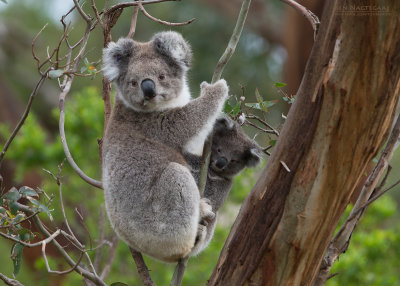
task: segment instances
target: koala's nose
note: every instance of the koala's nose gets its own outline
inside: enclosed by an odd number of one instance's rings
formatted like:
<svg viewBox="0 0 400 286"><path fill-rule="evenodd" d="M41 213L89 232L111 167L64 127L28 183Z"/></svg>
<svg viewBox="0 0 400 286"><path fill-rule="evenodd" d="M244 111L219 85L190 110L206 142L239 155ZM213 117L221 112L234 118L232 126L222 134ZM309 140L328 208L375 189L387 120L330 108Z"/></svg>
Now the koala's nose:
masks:
<svg viewBox="0 0 400 286"><path fill-rule="evenodd" d="M225 157L221 157L216 161L215 165L218 169L222 169L227 166L228 161Z"/></svg>
<svg viewBox="0 0 400 286"><path fill-rule="evenodd" d="M144 94L145 99L151 99L155 97L156 93L155 89L155 85L153 81L150 79L146 79L141 82L141 88Z"/></svg>

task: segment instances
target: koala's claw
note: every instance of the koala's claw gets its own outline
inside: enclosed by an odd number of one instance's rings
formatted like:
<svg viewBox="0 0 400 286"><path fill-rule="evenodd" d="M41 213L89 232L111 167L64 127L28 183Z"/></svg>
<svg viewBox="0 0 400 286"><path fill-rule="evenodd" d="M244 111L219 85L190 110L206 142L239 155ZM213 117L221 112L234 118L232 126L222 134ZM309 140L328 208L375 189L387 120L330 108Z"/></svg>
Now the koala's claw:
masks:
<svg viewBox="0 0 400 286"><path fill-rule="evenodd" d="M215 218L215 214L212 210L212 208L210 200L207 198L202 198L200 201L200 221L204 223L205 222L207 222L208 225L208 222Z"/></svg>

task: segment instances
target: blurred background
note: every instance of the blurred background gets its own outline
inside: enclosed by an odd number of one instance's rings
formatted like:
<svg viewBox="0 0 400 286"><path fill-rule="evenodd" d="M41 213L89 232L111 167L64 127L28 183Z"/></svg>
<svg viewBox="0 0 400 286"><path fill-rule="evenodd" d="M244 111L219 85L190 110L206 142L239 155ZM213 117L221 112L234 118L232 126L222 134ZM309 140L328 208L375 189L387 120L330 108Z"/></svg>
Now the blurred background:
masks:
<svg viewBox="0 0 400 286"><path fill-rule="evenodd" d="M291 105L283 97L294 95L300 83L307 60L313 44L313 31L306 19L296 11L278 1L253 0L245 28L237 49L223 74L229 85L232 98L245 96L248 102L255 102L256 88L265 100L278 100L265 115L268 122L279 130ZM38 39L35 48L38 55L45 55L47 47L54 48L62 34L61 16L72 7L73 1L57 0L8 0L8 5L0 1L0 146L2 146L21 116L28 98L40 76L31 53L32 39L47 22L47 27ZM55 194L53 215L56 221L48 222L48 226L60 226L62 215L59 211L58 189L54 180L45 170L56 173L65 156L58 135L58 98L60 90L55 80L47 80L34 102L32 110L25 124L11 146L1 167L0 172L4 180L2 192L8 191L12 187L28 186L42 189L48 194ZM157 31L173 29L180 32L192 45L194 60L188 79L193 96L198 96L200 81L210 81L216 64L230 38L241 4L239 0L197 0L193 1L169 2L145 7L154 16L172 23L197 18L192 24L181 27L167 27L149 20L139 13L135 40L146 41ZM400 216L397 206L400 201L399 188L391 191L372 205L353 235L349 250L336 262L333 271L340 273L330 280L327 285L396 285L400 279ZM66 104L66 133L71 152L78 165L90 176L97 179L102 178L97 141L103 134L103 101L101 95L101 73L93 78L76 78ZM261 167L254 170L246 170L238 176L227 202L221 211L219 221L214 238L207 250L195 258L191 259L183 282L184 285L205 285L216 264L221 250L242 202L257 179ZM99 218L104 207L102 192L88 185L79 178L65 162L62 174L64 199L70 223L85 245L89 245L89 236L96 245ZM48 274L38 248L30 249L24 248L22 269L16 278L26 285L83 285L81 277L74 273L62 276ZM124 243L120 243L107 283L118 281L131 285L141 285L128 248ZM146 261L156 285L168 285L175 265L160 263L146 257ZM103 37L101 29L95 29L92 33L85 56L89 62L98 62L101 58ZM129 30L132 8L127 8L123 13L113 30L112 36L114 40L127 35ZM1 263L0 272L12 277L12 262L9 257L11 242L0 240ZM69 38L77 40L85 25L75 13L68 18L74 29ZM66 269L66 263L58 256L56 251L48 246L49 260L53 269ZM388 179L388 185L400 177L400 153L398 149L392 163L393 169ZM321 18L324 1L309 0L300 2ZM261 146L266 147L277 138L260 134L256 139ZM82 215L87 231L74 210L76 207ZM250 137L256 136L256 129L245 128ZM276 88L275 82L284 82L286 87ZM105 1L96 1L97 6L101 9ZM106 221L107 236L112 232ZM84 7L91 8L88 0ZM111 6L119 1L109 1ZM264 164L269 163L266 156Z"/></svg>

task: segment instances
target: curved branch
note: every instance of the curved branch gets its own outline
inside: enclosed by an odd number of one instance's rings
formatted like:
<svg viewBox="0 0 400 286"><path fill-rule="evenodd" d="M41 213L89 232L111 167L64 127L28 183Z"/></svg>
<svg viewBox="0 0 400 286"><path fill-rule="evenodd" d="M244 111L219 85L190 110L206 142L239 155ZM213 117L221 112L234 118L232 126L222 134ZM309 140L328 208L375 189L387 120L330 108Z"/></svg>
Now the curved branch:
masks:
<svg viewBox="0 0 400 286"><path fill-rule="evenodd" d="M20 120L5 144L0 154L0 168L3 159L10 145L21 128L29 114L33 101L35 97L39 91L45 80L47 76L47 71L46 71L39 80L31 94L29 98L28 103L22 116Z"/></svg>
<svg viewBox="0 0 400 286"><path fill-rule="evenodd" d="M96 187L103 190L102 183L103 182L95 180L86 175L78 166L75 162L69 150L66 139L64 127L65 117L64 105L64 100L60 95L59 110L60 108L59 128L60 136L65 155L68 161L71 166L80 177L85 181L91 185ZM71 85L72 81L69 81L66 86L66 89L70 90L69 89Z"/></svg>
<svg viewBox="0 0 400 286"><path fill-rule="evenodd" d="M316 36L317 35L320 24L319 18L311 11L305 7L293 0L280 0L283 2L294 8L304 15L303 16L307 18L307 19L311 24L314 31L314 40Z"/></svg>
<svg viewBox="0 0 400 286"><path fill-rule="evenodd" d="M157 18L149 14L145 9L142 4L144 2L140 1L139 0L138 5L143 14L150 19L161 24L169 26L179 26L186 25L191 23L196 19L192 18L192 19L185 22L177 22L179 23L168 22Z"/></svg>

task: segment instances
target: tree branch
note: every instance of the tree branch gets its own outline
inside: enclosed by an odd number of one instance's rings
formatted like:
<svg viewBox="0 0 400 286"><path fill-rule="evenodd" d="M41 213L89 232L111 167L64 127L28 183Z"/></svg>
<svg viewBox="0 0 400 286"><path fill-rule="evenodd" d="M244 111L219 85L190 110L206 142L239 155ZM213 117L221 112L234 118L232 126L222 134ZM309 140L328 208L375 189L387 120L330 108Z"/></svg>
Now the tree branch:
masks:
<svg viewBox="0 0 400 286"><path fill-rule="evenodd" d="M131 253L134 260L135 261L139 276L144 284L144 286L155 286L155 284L152 279L150 275L149 271L143 259L143 257L140 252L135 251L133 248L130 248Z"/></svg>
<svg viewBox="0 0 400 286"><path fill-rule="evenodd" d="M0 274L0 278L6 285L13 286L25 286L18 281L10 278L9 278L3 274L1 272Z"/></svg>
<svg viewBox="0 0 400 286"><path fill-rule="evenodd" d="M280 0L283 2L289 5L297 10L301 13L302 13L305 18L310 22L314 31L314 39L315 39L319 29L320 23L319 18L311 11L305 7L293 0Z"/></svg>
<svg viewBox="0 0 400 286"><path fill-rule="evenodd" d="M400 135L400 117L399 115L393 128L389 139L386 146L383 151L377 164L365 183L360 195L348 217L330 243L320 268L319 273L314 284L314 286L324 285L329 274L330 270L334 263L339 257L343 253L347 250L350 242L351 236L366 208L371 203L381 196L388 190L394 187L398 182L381 192L371 199L371 197L378 183L389 163L396 149L398 140Z"/></svg>

